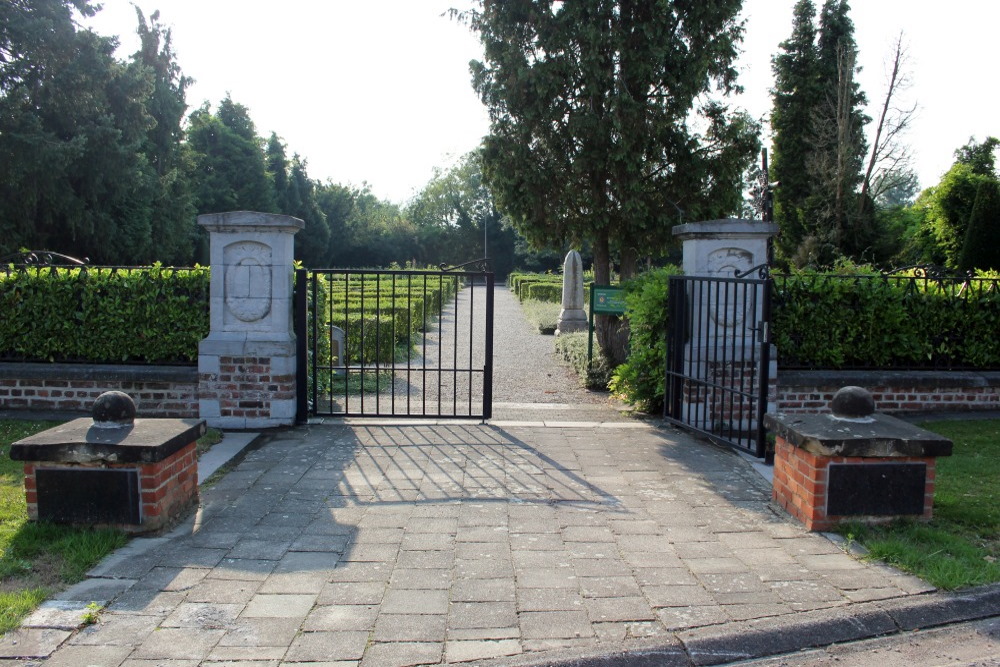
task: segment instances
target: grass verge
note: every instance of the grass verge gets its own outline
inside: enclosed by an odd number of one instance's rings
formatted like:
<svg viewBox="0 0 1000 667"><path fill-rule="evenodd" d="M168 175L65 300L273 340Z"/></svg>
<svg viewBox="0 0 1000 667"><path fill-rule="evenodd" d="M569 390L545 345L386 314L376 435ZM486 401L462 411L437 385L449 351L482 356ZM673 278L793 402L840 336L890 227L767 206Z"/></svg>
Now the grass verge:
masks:
<svg viewBox="0 0 1000 667"><path fill-rule="evenodd" d="M23 463L9 459L9 448L11 443L55 425L56 422L1 420L0 425L0 632L6 632L17 627L24 618L50 595L82 579L86 572L110 552L126 543L127 538L123 532L115 530L78 528L45 522L29 522L23 488Z"/></svg>
<svg viewBox="0 0 1000 667"><path fill-rule="evenodd" d="M534 300L526 300L521 303L522 310L527 320L536 328L538 332L550 335L554 333L558 324L558 320L561 310L561 304Z"/></svg>
<svg viewBox="0 0 1000 667"><path fill-rule="evenodd" d="M922 427L952 439L954 443L954 455L937 459L934 517L930 522L903 520L884 525L844 524L838 531L847 538L857 542L867 550L870 556L918 576L940 589L949 590L1000 582L1000 420L975 420L971 421L940 421L921 424Z"/></svg>
<svg viewBox="0 0 1000 667"><path fill-rule="evenodd" d="M129 538L120 530L81 528L45 522L29 522L23 488L23 462L9 460L9 450L11 443L56 425L59 422L0 420L0 634L14 629L43 601L60 590L82 579L86 572L112 551L124 545ZM198 452L202 453L222 439L222 431L210 429L198 442Z"/></svg>

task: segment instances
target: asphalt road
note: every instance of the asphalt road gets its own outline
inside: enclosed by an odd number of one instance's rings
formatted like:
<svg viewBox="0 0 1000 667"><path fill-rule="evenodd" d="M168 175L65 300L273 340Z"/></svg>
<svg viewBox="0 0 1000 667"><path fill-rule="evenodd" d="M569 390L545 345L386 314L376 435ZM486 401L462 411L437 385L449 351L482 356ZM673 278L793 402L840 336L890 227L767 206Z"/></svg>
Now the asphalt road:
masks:
<svg viewBox="0 0 1000 667"><path fill-rule="evenodd" d="M904 633L888 637L832 646L824 649L806 651L779 657L736 663L731 663L747 667L907 667L965 666L970 667L1000 667L1000 616L989 619L928 630Z"/></svg>

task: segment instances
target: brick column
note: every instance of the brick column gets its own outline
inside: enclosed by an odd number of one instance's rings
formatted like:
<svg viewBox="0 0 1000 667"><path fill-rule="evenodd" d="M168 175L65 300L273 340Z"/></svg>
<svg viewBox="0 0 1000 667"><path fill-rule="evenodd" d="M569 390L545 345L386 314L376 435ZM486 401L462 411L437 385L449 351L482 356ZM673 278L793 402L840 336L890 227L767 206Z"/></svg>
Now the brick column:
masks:
<svg viewBox="0 0 1000 667"><path fill-rule="evenodd" d="M240 429L273 427L293 424L296 416L296 350L292 311L294 234L304 227L303 221L289 216L242 211L198 216L198 222L211 233L211 334L199 345L199 415L214 427Z"/></svg>

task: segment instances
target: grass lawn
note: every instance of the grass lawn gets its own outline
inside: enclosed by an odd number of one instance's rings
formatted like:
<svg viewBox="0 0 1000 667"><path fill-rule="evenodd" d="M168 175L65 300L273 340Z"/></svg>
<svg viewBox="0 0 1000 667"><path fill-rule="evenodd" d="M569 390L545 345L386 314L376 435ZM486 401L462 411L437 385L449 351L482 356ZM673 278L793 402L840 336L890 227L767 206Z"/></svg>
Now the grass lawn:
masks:
<svg viewBox="0 0 1000 667"><path fill-rule="evenodd" d="M52 594L72 583L81 580L86 572L109 552L125 544L128 538L121 531L82 529L48 523L33 523L28 521L23 488L23 463L9 460L8 452L11 443L52 426L57 423L10 420L0 420L0 633L16 628L26 615Z"/></svg>
<svg viewBox="0 0 1000 667"><path fill-rule="evenodd" d="M949 590L1000 582L1000 420L976 420L972 421L938 421L926 423L920 426L954 440L953 456L937 459L934 517L931 522L900 521L884 526L846 525L841 527L840 533L864 546L873 558L877 558L918 576L939 588Z"/></svg>

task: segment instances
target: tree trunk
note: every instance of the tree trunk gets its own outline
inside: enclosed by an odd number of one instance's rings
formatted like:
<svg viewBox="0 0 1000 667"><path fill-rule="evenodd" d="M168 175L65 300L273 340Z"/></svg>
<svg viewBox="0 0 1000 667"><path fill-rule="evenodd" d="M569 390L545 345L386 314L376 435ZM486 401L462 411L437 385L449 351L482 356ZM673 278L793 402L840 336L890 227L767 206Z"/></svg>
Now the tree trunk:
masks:
<svg viewBox="0 0 1000 667"><path fill-rule="evenodd" d="M595 326L599 348L613 369L627 360L629 329L627 320L621 317L610 315L595 315ZM611 276L611 262L609 241L607 231L601 231L594 243L594 261L595 283L605 285L610 284ZM632 250L623 253L622 262L622 276L630 277L635 274L636 253ZM631 272L626 276L625 270Z"/></svg>

